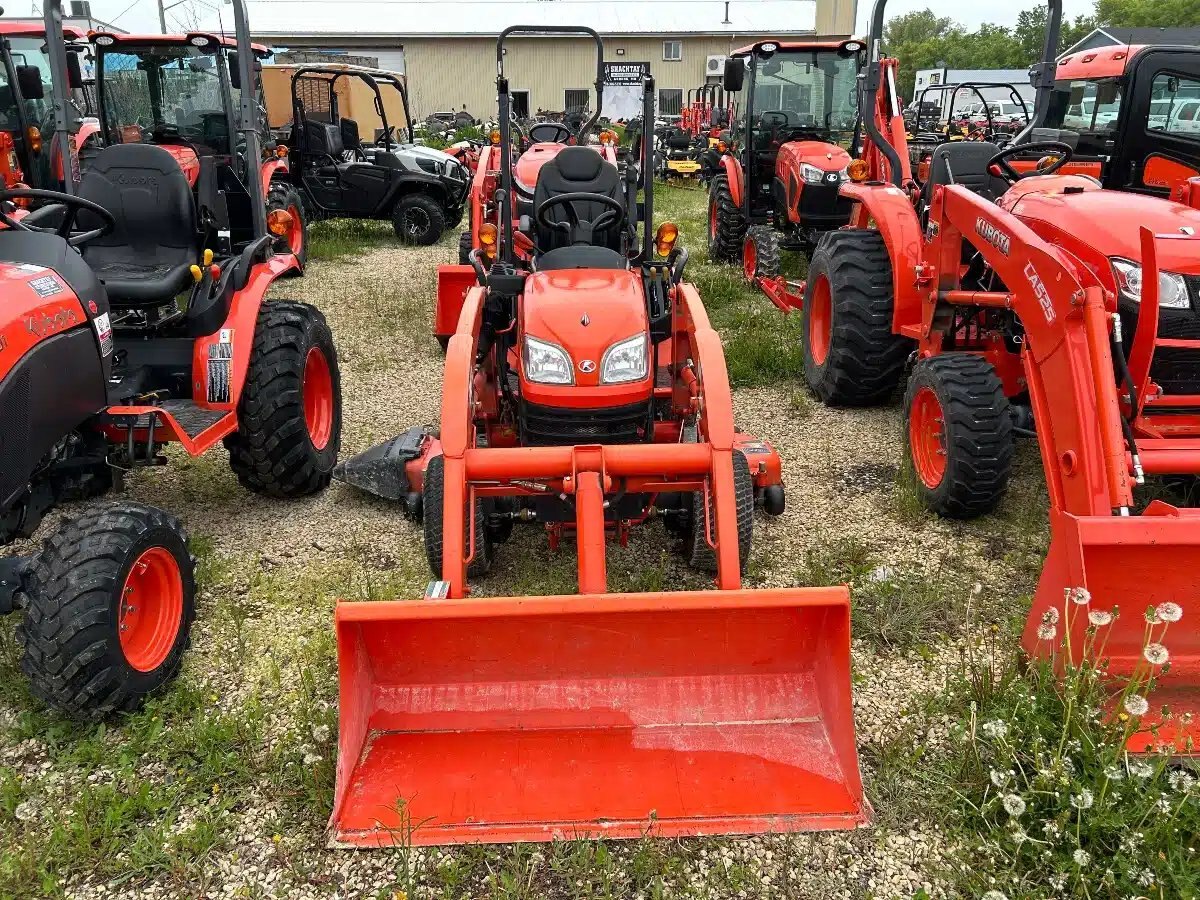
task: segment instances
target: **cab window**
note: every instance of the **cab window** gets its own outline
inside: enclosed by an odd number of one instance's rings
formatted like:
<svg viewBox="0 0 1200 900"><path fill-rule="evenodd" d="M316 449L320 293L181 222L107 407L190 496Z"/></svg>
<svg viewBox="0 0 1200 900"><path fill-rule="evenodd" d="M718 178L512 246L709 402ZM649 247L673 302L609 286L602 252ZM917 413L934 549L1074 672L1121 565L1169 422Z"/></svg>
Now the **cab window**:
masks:
<svg viewBox="0 0 1200 900"><path fill-rule="evenodd" d="M1152 83L1150 108L1146 126L1148 130L1200 140L1200 80L1175 75L1165 72L1157 74Z"/></svg>

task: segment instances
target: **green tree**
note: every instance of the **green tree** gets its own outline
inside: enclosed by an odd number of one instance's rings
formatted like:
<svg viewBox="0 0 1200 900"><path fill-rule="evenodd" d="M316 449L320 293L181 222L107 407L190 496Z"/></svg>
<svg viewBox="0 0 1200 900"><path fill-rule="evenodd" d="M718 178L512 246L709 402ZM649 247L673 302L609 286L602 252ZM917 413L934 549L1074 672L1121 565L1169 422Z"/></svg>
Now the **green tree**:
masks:
<svg viewBox="0 0 1200 900"><path fill-rule="evenodd" d="M1120 27L1170 27L1193 26L1200 24L1200 0L1096 0L1096 18L1099 24Z"/></svg>

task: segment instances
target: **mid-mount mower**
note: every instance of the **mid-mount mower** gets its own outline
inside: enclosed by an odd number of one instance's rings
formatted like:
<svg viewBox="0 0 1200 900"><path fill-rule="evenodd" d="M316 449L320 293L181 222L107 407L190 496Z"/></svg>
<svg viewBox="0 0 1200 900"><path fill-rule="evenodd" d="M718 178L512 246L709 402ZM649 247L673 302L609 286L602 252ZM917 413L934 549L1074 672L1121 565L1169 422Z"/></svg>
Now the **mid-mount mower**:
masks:
<svg viewBox="0 0 1200 900"><path fill-rule="evenodd" d="M207 33L136 35L93 31L89 36L94 49L101 140L105 146L136 144L159 146L174 157L191 186L205 231L204 246L220 256L252 240L259 210L254 204L266 203L268 229L275 235L279 252L294 256L302 268L307 259L308 235L305 205L290 178L285 148L279 148L269 130L261 84L261 59L270 52L260 44L248 45L256 87L245 91L237 43L230 37ZM256 127L255 153L251 156L238 122L248 109ZM90 166L89 156L84 154L84 171Z"/></svg>
<svg viewBox="0 0 1200 900"><path fill-rule="evenodd" d="M531 201L518 194L511 142L509 83L501 68L497 84L502 135L494 202L502 213L497 242L471 252L469 291L439 291L438 303L458 321L446 357L440 432L417 428L348 462L338 477L422 511L425 544L434 578L423 601L339 603L340 736L331 839L340 845L387 845L400 827L408 844L491 842L594 836L688 835L855 827L870 817L858 770L850 696L848 595L845 587L746 591L742 585L758 495L771 513L783 508L778 456L770 445L736 430L720 337L711 329L696 288L683 280L687 259L673 224L653 225L653 146L648 138L622 171L592 147L563 146L538 170ZM516 523L540 525L554 544L573 535L578 550L579 596L468 598L468 580L483 578ZM656 519L679 537L689 564L716 575L716 591L608 594L605 545ZM496 49L500 65L508 36L551 30L519 26L503 31ZM653 119L654 84L647 79L642 101L646 122Z"/></svg>
<svg viewBox="0 0 1200 900"><path fill-rule="evenodd" d="M1136 180L1128 192L1109 190L1087 175L1066 174L1086 135L1040 130L1062 92L1054 77L1062 2L1051 0L1044 58L1034 70L1035 108L1031 126L1003 150L984 140L947 143L934 150L928 180L918 186L911 174L895 87L896 60L872 57L863 87L869 173L840 187L853 209L850 227L825 235L813 257L803 305L806 382L827 403L853 406L890 398L912 356L905 397L906 439L917 491L928 509L963 519L993 510L1008 486L1015 434L1037 432L1049 492L1051 543L1023 639L1030 655L1050 655L1059 645L1038 637L1069 591L1107 609L1117 604L1127 613L1107 628L1104 652L1114 679L1148 670L1142 652L1147 626L1139 612L1165 602L1179 604L1187 618L1197 616L1200 510L1136 495L1146 476L1200 475L1200 325L1196 310L1200 297L1200 178L1191 179L1184 190L1191 206L1153 195L1152 172L1194 163L1200 143L1153 123L1152 106L1200 79L1200 53L1166 49L1141 53L1112 130L1125 142L1107 151L1123 164L1105 177ZM1171 666L1157 674L1151 713L1128 743L1133 751L1170 743L1183 753L1198 731L1185 714L1200 713L1200 628L1188 618L1171 633ZM1087 615L1066 616L1075 655L1086 646ZM876 0L871 47L883 31L885 0Z"/></svg>
<svg viewBox="0 0 1200 900"><path fill-rule="evenodd" d="M249 184L255 216L252 238L220 258L201 247L202 228L189 184L172 153L155 145L115 144L100 151L75 194L25 188L0 191L0 399L0 545L31 536L46 512L61 501L91 498L119 487L125 474L141 467L165 465L164 446L177 442L190 456L204 453L224 441L241 484L262 496L301 497L323 489L329 482L340 442L341 409L336 351L321 313L304 304L262 299L275 278L299 266L293 254L276 254L258 181ZM67 519L34 555L0 557L0 611L21 611L22 666L37 697L71 715L89 719L135 707L177 673L195 612L194 564L180 523L164 511L114 500ZM243 106L239 129L251 158L258 154L256 109L250 102ZM37 200L57 224L52 228L36 224L37 213L17 219L13 202ZM56 96L65 82L64 48L50 43ZM234 5L238 47L250 48L243 2ZM47 34L61 31L60 3L45 3ZM243 84L254 83L249 52L241 56ZM69 128L64 103L55 104L60 135Z"/></svg>
<svg viewBox="0 0 1200 900"><path fill-rule="evenodd" d="M291 80L292 111L290 170L282 177L294 185L315 217L383 219L392 222L398 238L407 243L427 246L436 242L448 228L456 228L462 219L470 178L467 167L446 153L415 144L405 86L393 72L348 66L314 65L297 68ZM338 82L358 82L374 93L374 109L381 125L370 143L363 142L357 120L339 114ZM398 95L405 121L403 137L396 135L396 123L389 123L381 85ZM306 111L301 88L310 96L318 91L320 113Z"/></svg>
<svg viewBox="0 0 1200 900"><path fill-rule="evenodd" d="M838 193L846 180L858 135L858 104L855 86L863 44L858 41L793 43L768 40L735 51L726 62L723 84L727 93L745 92L738 125L727 151L720 159L720 172L710 183L708 245L712 260L741 262L745 276L784 311L799 306L797 287L780 276L780 249L809 251L824 233L848 224L851 204Z"/></svg>

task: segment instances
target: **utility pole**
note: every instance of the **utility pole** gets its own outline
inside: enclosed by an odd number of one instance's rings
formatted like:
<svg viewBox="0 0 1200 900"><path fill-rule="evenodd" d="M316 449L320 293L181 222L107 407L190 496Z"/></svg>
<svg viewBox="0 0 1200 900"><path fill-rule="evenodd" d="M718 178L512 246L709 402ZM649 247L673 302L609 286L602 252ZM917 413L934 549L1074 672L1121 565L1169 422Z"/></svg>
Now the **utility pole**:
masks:
<svg viewBox="0 0 1200 900"><path fill-rule="evenodd" d="M157 4L161 31L162 34L167 34L166 14L165 0L157 0Z"/></svg>

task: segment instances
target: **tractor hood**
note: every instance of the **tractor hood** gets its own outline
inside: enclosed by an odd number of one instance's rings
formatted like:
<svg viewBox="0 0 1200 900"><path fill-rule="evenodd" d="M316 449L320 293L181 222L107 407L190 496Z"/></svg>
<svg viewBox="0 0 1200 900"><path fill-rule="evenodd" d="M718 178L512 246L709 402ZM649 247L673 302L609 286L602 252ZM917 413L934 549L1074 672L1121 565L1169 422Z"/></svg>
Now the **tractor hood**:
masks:
<svg viewBox="0 0 1200 900"><path fill-rule="evenodd" d="M1141 260L1141 227L1149 227L1157 234L1200 234L1200 210L1178 203L1151 196L1105 190L1094 187L1075 193L1064 193L1060 185L1068 178L1074 180L1078 176L1067 176L1058 180L1059 188L1036 189L1038 179L1026 179L1033 184L1020 191L1021 183L1002 198L1001 205L1023 220L1039 222L1043 226L1035 229L1043 233L1053 230L1082 239L1101 256ZM1200 274L1200 264L1189 242L1159 242L1159 264L1162 269L1183 274Z"/></svg>
<svg viewBox="0 0 1200 900"><path fill-rule="evenodd" d="M523 340L527 335L563 348L570 358L575 382L574 388L555 385L533 386L526 393L573 391L588 387L637 395L649 392L649 376L641 381L613 386L601 385L601 367L605 352L617 342L648 332L646 302L640 273L628 270L570 269L534 273L527 279L521 310L520 332Z"/></svg>
<svg viewBox="0 0 1200 900"><path fill-rule="evenodd" d="M846 169L851 161L851 156L845 149L837 145L819 141L794 141L783 144L779 149L777 157L777 171L781 172L798 167L803 163L817 168L826 173L838 173Z"/></svg>

